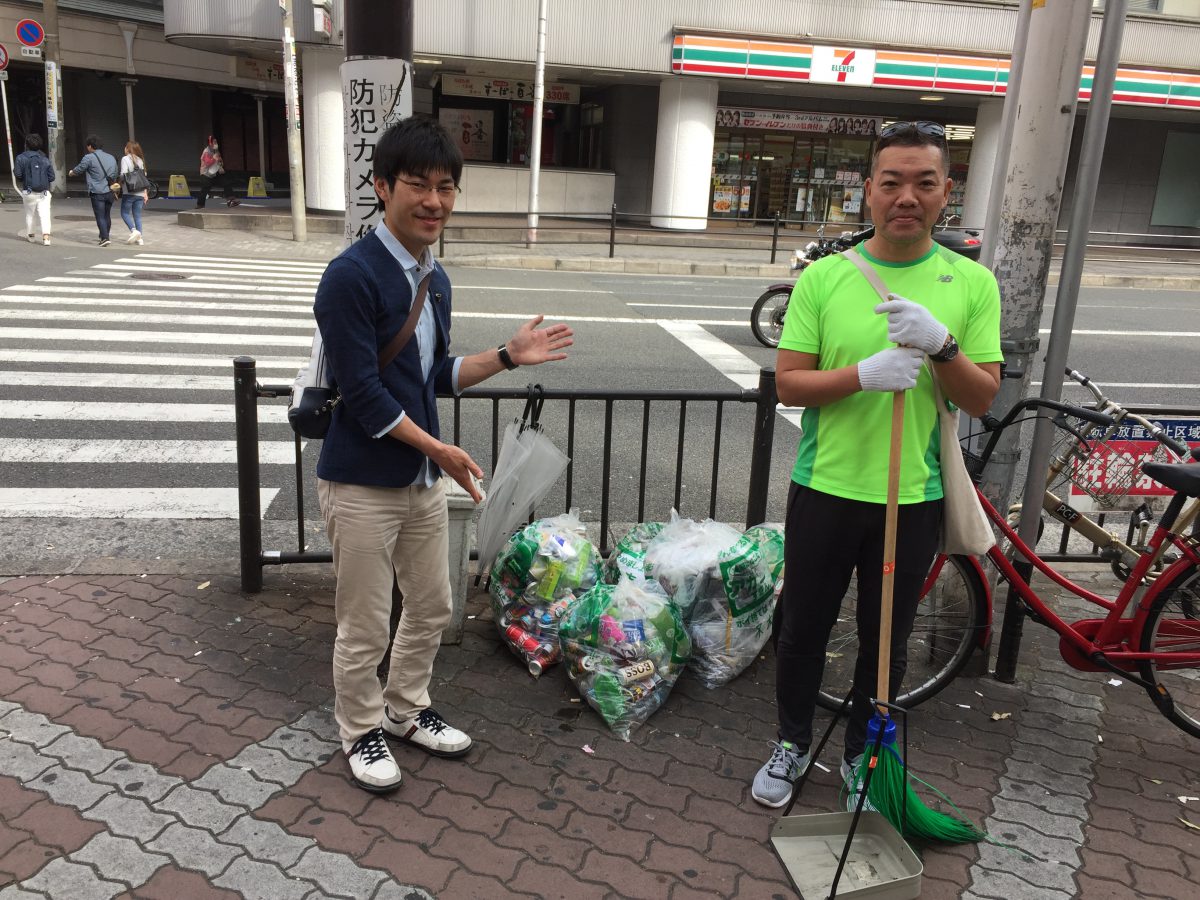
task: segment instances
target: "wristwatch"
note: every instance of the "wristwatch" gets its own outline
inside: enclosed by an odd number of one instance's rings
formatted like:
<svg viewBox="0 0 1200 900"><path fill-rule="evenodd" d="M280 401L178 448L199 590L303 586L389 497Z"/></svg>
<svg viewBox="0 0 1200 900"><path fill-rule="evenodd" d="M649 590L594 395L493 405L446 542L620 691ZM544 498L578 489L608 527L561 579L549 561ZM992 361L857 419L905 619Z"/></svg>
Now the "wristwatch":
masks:
<svg viewBox="0 0 1200 900"><path fill-rule="evenodd" d="M952 334L948 334L945 342L939 352L930 355L930 359L936 362L948 362L954 359L959 353L959 346L956 340Z"/></svg>
<svg viewBox="0 0 1200 900"><path fill-rule="evenodd" d="M507 370L513 370L518 368L518 364L513 361L507 348L506 344L502 344L497 348L500 361Z"/></svg>

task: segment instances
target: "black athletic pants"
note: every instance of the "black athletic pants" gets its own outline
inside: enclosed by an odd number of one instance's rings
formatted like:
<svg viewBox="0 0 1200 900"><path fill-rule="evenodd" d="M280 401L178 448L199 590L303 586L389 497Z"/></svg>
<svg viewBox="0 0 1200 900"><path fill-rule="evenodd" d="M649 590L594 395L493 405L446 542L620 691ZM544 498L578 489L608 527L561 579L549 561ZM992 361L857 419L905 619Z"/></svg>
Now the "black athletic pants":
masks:
<svg viewBox="0 0 1200 900"><path fill-rule="evenodd" d="M855 670L853 710L846 731L845 756L852 759L863 751L867 725L873 713L870 698L875 697L883 552L885 505L844 499L791 483L786 520L784 587L776 613L777 657L777 695L780 737L806 750L812 742L812 721L826 658L827 643L852 575L857 569L859 653ZM899 506L889 700L894 700L906 669L907 642L912 630L921 589L936 553L943 503L939 500Z"/></svg>

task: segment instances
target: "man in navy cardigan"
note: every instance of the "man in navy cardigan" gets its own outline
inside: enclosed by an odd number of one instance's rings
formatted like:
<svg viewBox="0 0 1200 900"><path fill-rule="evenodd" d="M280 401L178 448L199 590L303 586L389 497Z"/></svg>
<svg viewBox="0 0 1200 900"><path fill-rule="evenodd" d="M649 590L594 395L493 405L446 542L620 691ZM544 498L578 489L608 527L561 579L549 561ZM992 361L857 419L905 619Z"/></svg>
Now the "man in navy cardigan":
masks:
<svg viewBox="0 0 1200 900"><path fill-rule="evenodd" d="M377 144L373 161L374 186L384 214L379 226L329 264L318 288L314 310L331 370L341 395L318 461L318 493L334 555L337 631L333 655L336 718L354 782L366 790L380 794L398 788L402 775L384 737L411 744L436 756L455 757L468 753L472 740L432 709L428 689L441 634L452 617L447 506L441 476L451 477L479 503L482 499L474 480L484 473L464 450L440 440L436 392L468 388L504 370L565 358L574 333L565 323L541 327L541 315L523 324L505 345L466 357L450 356L451 288L447 275L430 253L453 209L464 161L446 130L432 120L409 118L390 128ZM420 282L430 276L427 298L411 340L381 372L378 355L403 328ZM382 691L375 671L387 650L393 579L404 594L403 610L391 649L389 677Z"/></svg>

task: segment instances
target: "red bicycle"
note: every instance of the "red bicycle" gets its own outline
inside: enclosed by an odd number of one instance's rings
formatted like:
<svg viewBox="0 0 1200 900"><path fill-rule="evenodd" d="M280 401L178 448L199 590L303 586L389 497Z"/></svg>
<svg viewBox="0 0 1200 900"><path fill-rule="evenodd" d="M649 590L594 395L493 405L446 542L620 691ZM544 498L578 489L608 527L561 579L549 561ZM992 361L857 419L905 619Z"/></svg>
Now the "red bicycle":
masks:
<svg viewBox="0 0 1200 900"><path fill-rule="evenodd" d="M1200 464L1182 462L1142 464L1139 472L1174 492L1115 599L1106 598L1077 584L1040 558L981 493L980 502L1002 539L984 557L1013 588L1027 616L1059 634L1061 654L1067 663L1078 670L1115 673L1142 686L1163 715L1187 732L1200 738L1200 527ZM938 693L961 671L975 649L986 647L991 626L992 597L980 558L942 555L935 560L927 580L910 644L908 683L896 703L909 708ZM1021 401L1000 420L987 416L981 421L991 436L979 457L966 453L968 468L977 480L1003 432L1025 414L1053 414L1054 424L1086 444L1096 425L1109 434L1117 420L1103 412L1037 398ZM856 656L855 597L852 590L831 639L819 703L835 711L849 691ZM1017 553L1055 584L1103 611L1103 615L1069 622L1048 605L1013 564ZM1149 577L1162 563L1169 548L1178 555L1153 577ZM1190 455L1200 460L1200 450L1191 450Z"/></svg>

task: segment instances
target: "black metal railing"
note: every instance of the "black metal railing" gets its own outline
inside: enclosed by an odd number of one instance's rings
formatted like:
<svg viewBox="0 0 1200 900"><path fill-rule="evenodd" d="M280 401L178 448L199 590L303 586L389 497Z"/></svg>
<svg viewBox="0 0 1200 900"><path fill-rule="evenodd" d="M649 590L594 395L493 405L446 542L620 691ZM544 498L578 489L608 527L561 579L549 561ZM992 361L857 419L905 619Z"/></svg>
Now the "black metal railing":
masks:
<svg viewBox="0 0 1200 900"><path fill-rule="evenodd" d="M607 556L614 499L633 517L633 497L613 488L615 414L632 406L639 411L641 426L637 445L636 522L645 519L649 489L661 495L664 484L674 508L683 512L685 471L698 472L695 461L684 464L691 421L697 431L712 435L711 450L702 464L707 483L706 516L717 518L722 468L722 447L731 440L725 428L728 406L753 407L753 426L749 443L749 474L745 505L746 525L764 522L767 512L777 399L773 369L761 369L757 388L714 391L567 389L539 388L540 394L549 407L565 406L568 463L560 510L570 510L579 497L576 453L594 450L599 456L599 543L601 552ZM234 360L235 408L238 471L241 584L246 593L262 590L264 566L295 563L330 563L330 551L307 551L304 520L304 476L300 438L295 438L295 471L297 550L264 550L258 448L258 400L289 397L291 384L258 384L254 359L242 356ZM503 430L502 404L527 401L529 390L474 388L447 400L452 402L453 442L463 445L463 405L488 403L491 407L490 464L495 466ZM675 435L671 481L661 480L662 470L650 458L652 434L670 424ZM580 426L586 411L598 406L600 415L586 417L588 423L602 422L599 433ZM689 411L701 407L713 417L701 421L689 420Z"/></svg>
<svg viewBox="0 0 1200 900"><path fill-rule="evenodd" d="M619 211L615 203L607 212L540 215L534 242L527 226L518 219L498 224L495 220L475 222L465 215L458 218L440 235L438 256L445 257L446 247L454 244L487 245L607 245L609 259L616 256L618 245L634 245L656 247L694 247L695 234L704 232L706 247L716 250L754 251L768 255L771 263L777 263L782 238L787 241L786 247L802 243L822 227L857 228L861 225L789 218L778 212L767 218L718 219L698 216L673 215L663 216ZM650 224L655 218L694 224L695 230L659 228Z"/></svg>
<svg viewBox="0 0 1200 900"><path fill-rule="evenodd" d="M607 245L609 258L615 258L619 246L694 247L696 234L704 234L704 247L716 250L745 251L766 255L775 264L781 247L800 246L818 233L832 235L864 228L866 223L809 219L778 210L766 217L719 217L647 214L619 210L615 202L609 209L569 213L539 213L536 236L531 234L524 213L460 213L439 236L438 256L445 258L448 245L564 246ZM1179 235L1096 231L1088 233L1088 246L1098 248L1120 247L1123 252L1140 252L1150 261L1156 251L1170 251L1175 259L1189 262L1200 253L1200 239L1193 235ZM663 228L650 224L656 219L688 224L689 228ZM1055 248L1063 247L1067 234L1066 229L1055 232ZM952 231L978 230L979 226L956 224L947 227Z"/></svg>

